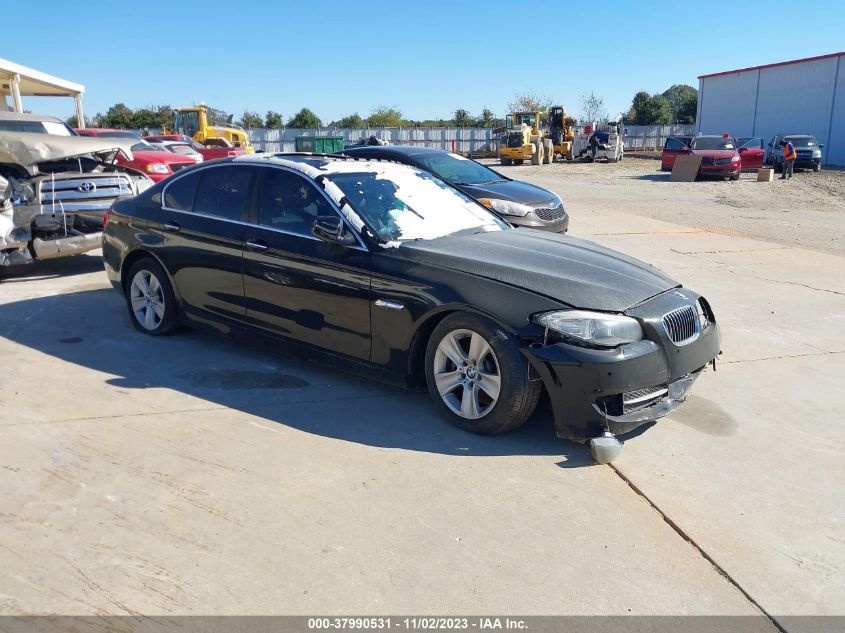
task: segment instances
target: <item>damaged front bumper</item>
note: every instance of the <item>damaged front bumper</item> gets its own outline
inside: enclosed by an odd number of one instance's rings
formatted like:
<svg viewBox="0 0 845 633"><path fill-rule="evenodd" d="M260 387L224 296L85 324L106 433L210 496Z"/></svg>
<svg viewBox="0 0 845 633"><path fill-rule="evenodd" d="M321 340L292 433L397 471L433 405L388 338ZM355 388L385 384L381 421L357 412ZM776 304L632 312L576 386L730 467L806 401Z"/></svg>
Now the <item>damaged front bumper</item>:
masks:
<svg viewBox="0 0 845 633"><path fill-rule="evenodd" d="M718 325L714 319L702 329L694 341L678 345L673 343L662 322L662 317L678 306L665 296L640 309L629 310L627 314L639 318L647 335L646 339L611 349L586 348L562 342L527 347L523 350L533 370L543 381L549 396L558 436L569 439L586 439L598 437L608 430L615 435L629 432L644 424L658 419L676 410L686 398L693 384L705 366L713 361L720 352L721 337Z"/></svg>

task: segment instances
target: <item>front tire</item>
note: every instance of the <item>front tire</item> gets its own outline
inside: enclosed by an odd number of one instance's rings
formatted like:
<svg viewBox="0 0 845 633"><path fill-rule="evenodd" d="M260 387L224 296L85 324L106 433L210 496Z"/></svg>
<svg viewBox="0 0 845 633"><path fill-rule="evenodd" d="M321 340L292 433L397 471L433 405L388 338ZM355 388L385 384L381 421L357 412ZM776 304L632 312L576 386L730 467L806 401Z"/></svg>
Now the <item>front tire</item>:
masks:
<svg viewBox="0 0 845 633"><path fill-rule="evenodd" d="M512 159L505 157L501 157L500 160L500 164L503 166L509 166L513 163Z"/></svg>
<svg viewBox="0 0 845 633"><path fill-rule="evenodd" d="M820 163L815 163L813 167L813 171L815 172L819 172L821 170L821 166Z"/></svg>
<svg viewBox="0 0 845 633"><path fill-rule="evenodd" d="M133 265L128 274L125 291L127 305L133 326L142 333L153 336L165 335L173 332L178 325L178 316L175 296L168 277L163 268L153 258L144 258Z"/></svg>
<svg viewBox="0 0 845 633"><path fill-rule="evenodd" d="M468 313L455 313L445 318L435 329L428 343L425 362L427 386L432 399L451 423L466 431L482 435L493 435L510 431L524 424L536 408L541 389L540 381L530 381L528 374L528 362L521 354L515 341L497 325L488 319Z"/></svg>

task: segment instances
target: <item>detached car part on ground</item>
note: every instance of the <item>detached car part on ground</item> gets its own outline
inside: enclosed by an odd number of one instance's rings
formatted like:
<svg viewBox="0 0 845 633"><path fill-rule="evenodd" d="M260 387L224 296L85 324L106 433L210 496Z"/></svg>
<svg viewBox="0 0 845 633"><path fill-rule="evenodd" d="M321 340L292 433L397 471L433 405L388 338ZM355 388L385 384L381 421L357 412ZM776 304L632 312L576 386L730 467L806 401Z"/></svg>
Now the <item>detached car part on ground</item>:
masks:
<svg viewBox="0 0 845 633"><path fill-rule="evenodd" d="M169 334L181 323L219 333L257 337L268 344L323 357L337 366L406 386L425 384L434 402L451 423L473 433L492 435L520 427L534 411L545 388L560 437L590 442L595 459L609 462L622 448L616 437L673 411L684 401L694 381L720 351L720 331L708 302L649 265L590 242L555 233L512 228L475 201L427 172L387 161L280 155L264 157L247 156L194 166L132 198L115 202L104 229L103 258L109 279L125 297L131 322L147 335Z"/></svg>
<svg viewBox="0 0 845 633"><path fill-rule="evenodd" d="M136 195L151 185L152 181L142 174L113 164L115 152L124 151L131 157L131 141L116 139L88 139L70 136L0 131L0 272L3 266L30 263L35 259L44 259L77 254L100 248L104 214L117 198Z"/></svg>

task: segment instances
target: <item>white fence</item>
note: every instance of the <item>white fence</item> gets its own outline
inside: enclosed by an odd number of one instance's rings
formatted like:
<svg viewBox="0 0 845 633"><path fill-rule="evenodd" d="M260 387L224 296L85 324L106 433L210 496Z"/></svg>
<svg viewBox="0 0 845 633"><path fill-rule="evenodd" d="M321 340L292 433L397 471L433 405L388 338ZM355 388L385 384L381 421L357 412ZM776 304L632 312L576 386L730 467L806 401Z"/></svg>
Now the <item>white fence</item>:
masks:
<svg viewBox="0 0 845 633"><path fill-rule="evenodd" d="M295 138L301 136L331 136L342 137L346 143L355 143L373 136L397 145L418 145L471 154L495 153L497 148L496 138L490 128L345 128L297 129L293 128L275 129L256 128L248 130L252 144L258 150L268 152L295 152Z"/></svg>
<svg viewBox="0 0 845 633"><path fill-rule="evenodd" d="M625 147L625 151L632 151L662 148L667 138L674 136L696 136L696 124L677 124L675 125L660 125L644 126L624 125L623 130Z"/></svg>
<svg viewBox="0 0 845 633"><path fill-rule="evenodd" d="M308 129L285 128L281 129L254 128L248 130L251 141L257 150L271 153L296 151L295 140L297 136L334 136L343 137L345 143L355 143L373 136L400 145L418 145L473 155L495 155L498 147L498 136L493 134L492 128L445 128L330 128ZM662 148L667 138L673 136L695 136L695 125L679 125L640 126L628 125L623 127L625 147L627 151Z"/></svg>

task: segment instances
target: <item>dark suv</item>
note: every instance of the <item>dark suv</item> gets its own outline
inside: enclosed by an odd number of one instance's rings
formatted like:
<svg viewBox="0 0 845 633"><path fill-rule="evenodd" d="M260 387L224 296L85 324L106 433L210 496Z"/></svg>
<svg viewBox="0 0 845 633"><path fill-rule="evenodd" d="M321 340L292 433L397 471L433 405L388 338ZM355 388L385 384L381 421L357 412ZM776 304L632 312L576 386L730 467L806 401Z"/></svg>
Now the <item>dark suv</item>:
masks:
<svg viewBox="0 0 845 633"><path fill-rule="evenodd" d="M784 135L780 134L772 138L768 145L766 163L773 165L775 172L781 172L783 168L783 147L786 141L792 142L797 155L794 165L797 168L811 168L816 172L820 171L822 160L822 151L824 145L819 144L813 135L805 134L792 134Z"/></svg>

